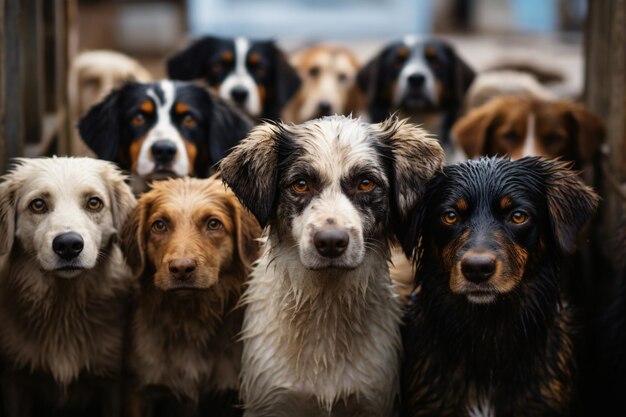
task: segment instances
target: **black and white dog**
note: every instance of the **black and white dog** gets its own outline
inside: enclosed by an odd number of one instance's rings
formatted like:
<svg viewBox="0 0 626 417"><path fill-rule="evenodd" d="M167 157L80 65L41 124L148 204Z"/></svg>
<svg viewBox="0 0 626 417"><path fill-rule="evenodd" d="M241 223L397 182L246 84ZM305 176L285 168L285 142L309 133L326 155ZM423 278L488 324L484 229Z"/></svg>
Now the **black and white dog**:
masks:
<svg viewBox="0 0 626 417"><path fill-rule="evenodd" d="M241 389L246 417L335 416L390 417L396 400L400 349L400 305L388 275L389 243L399 222L420 199L422 185L442 166L443 152L439 144L420 128L394 118L379 124L369 124L357 119L335 116L314 120L300 125L264 124L257 127L219 164L223 179L264 226L269 225L269 234L264 253L254 268L244 302L246 309L242 334L244 349L242 362Z"/></svg>
<svg viewBox="0 0 626 417"><path fill-rule="evenodd" d="M211 167L223 157L240 139L244 138L253 124L246 116L215 95L193 84L166 80L155 83L130 83L111 93L101 102L93 107L79 122L79 130L82 138L99 158L116 162L124 169L145 180L159 179L165 177L180 177L189 175L208 178Z"/></svg>
<svg viewBox="0 0 626 417"><path fill-rule="evenodd" d="M208 36L198 40L168 60L167 67L169 77L173 79L186 80L204 79L223 98L231 100L252 117L275 120L279 118L282 108L295 93L300 85L300 79L295 69L291 67L284 55L272 41L255 41L240 37L233 39Z"/></svg>
<svg viewBox="0 0 626 417"><path fill-rule="evenodd" d="M390 113L399 112L402 117L410 117L412 121L423 124L428 131L439 132L442 143L447 143L449 132L460 111L465 94L475 76L474 72L457 54L452 46L444 41L436 39L422 39L412 36L408 36L402 40L388 45L365 66L358 74L358 84L367 95L367 107L371 121L379 122L388 117Z"/></svg>

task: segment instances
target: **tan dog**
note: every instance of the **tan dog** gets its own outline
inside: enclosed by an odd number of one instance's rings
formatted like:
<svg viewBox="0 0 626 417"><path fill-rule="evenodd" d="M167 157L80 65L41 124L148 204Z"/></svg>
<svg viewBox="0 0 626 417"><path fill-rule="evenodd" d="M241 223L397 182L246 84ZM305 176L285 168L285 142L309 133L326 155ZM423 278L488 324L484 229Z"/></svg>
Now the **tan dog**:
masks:
<svg viewBox="0 0 626 417"><path fill-rule="evenodd" d="M220 397L230 395L236 402L242 343L235 341L241 327L242 311L235 308L259 248L260 229L255 219L244 210L233 193L226 189L220 179L213 177L205 180L187 178L154 182L152 190L142 196L123 233L124 251L135 276L140 279L141 289L134 305L131 329L131 349L128 363L134 377L135 389L141 397L142 414L135 409L137 415L153 415L153 407L168 408L167 415L196 415L199 401L208 393ZM230 415L236 411L227 403L220 415Z"/></svg>
<svg viewBox="0 0 626 417"><path fill-rule="evenodd" d="M75 58L70 69L68 80L68 96L70 112L70 121L72 128L72 154L77 155L94 155L81 140L76 128L79 118L85 114L92 106L99 102L111 91L129 81L146 82L152 81L152 76L139 62L123 54L114 51L104 50L82 52Z"/></svg>
<svg viewBox="0 0 626 417"><path fill-rule="evenodd" d="M580 104L564 101L549 101L527 96L506 96L495 98L470 112L455 124L452 135L457 145L461 147L469 158L485 155L507 155L515 159L527 156L543 156L549 158L561 157L565 160L574 162L574 168L579 169L596 155L604 138L604 127L600 119Z"/></svg>
<svg viewBox="0 0 626 417"><path fill-rule="evenodd" d="M135 199L121 174L111 163L87 158L53 158L49 159L19 159L15 168L6 175L0 185L0 254L7 254L0 278L0 350L4 360L2 402L5 407L5 416L32 416L37 409L37 415L53 415L70 410L83 415L119 416L121 400L118 379L121 375L123 333L131 284L130 276L116 242L116 236L135 204Z"/></svg>
<svg viewBox="0 0 626 417"><path fill-rule="evenodd" d="M323 116L336 114L345 115L361 110L361 105L363 98L355 83L359 64L355 55L346 48L328 45L317 45L296 53L291 60L292 65L296 68L300 76L302 83L299 90L284 109L283 114L283 120L287 122L300 123Z"/></svg>

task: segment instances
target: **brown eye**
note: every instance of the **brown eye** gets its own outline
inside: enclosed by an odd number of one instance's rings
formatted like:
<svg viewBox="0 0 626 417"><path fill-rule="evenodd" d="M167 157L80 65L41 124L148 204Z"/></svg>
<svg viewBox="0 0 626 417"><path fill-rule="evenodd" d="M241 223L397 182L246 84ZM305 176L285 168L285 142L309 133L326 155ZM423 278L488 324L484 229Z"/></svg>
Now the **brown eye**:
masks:
<svg viewBox="0 0 626 417"><path fill-rule="evenodd" d="M300 179L293 183L292 186L293 190L299 193L304 193L309 191L309 186L307 181L303 179Z"/></svg>
<svg viewBox="0 0 626 417"><path fill-rule="evenodd" d="M522 224L526 222L528 218L527 214L521 211L514 211L511 215L511 219L514 224Z"/></svg>
<svg viewBox="0 0 626 417"><path fill-rule="evenodd" d="M317 66L313 66L315 67L311 67L308 72L309 76L314 78L318 76L320 72L320 68Z"/></svg>
<svg viewBox="0 0 626 417"><path fill-rule="evenodd" d="M91 197L87 202L87 208L92 211L96 212L101 210L104 206L104 204L101 199L100 199L96 197Z"/></svg>
<svg viewBox="0 0 626 417"><path fill-rule="evenodd" d="M189 128L196 127L197 125L197 121L194 117L189 114L188 114L183 118L182 122L184 126Z"/></svg>
<svg viewBox="0 0 626 417"><path fill-rule="evenodd" d="M509 131L504 134L504 139L509 142L515 142L517 141L518 137L515 131Z"/></svg>
<svg viewBox="0 0 626 417"><path fill-rule="evenodd" d="M341 74L338 74L338 79L340 83L344 83L347 82L348 78L347 74L343 73L339 73Z"/></svg>
<svg viewBox="0 0 626 417"><path fill-rule="evenodd" d="M216 230L220 230L223 228L223 224L219 220L215 218L212 218L208 220L207 225L208 230L214 231Z"/></svg>
<svg viewBox="0 0 626 417"><path fill-rule="evenodd" d="M445 212L441 218L444 223L450 225L457 223L459 215L454 211L447 211L449 212Z"/></svg>
<svg viewBox="0 0 626 417"><path fill-rule="evenodd" d="M162 220L157 220L153 222L152 227L152 231L156 233L163 233L167 231L167 224Z"/></svg>
<svg viewBox="0 0 626 417"><path fill-rule="evenodd" d="M368 192L373 190L376 186L376 184L372 181L368 179L363 179L359 181L358 186L358 190L361 191Z"/></svg>
<svg viewBox="0 0 626 417"><path fill-rule="evenodd" d="M135 126L141 126L145 124L145 117L142 113L138 113L138 114L134 116L132 120L132 124Z"/></svg>
<svg viewBox="0 0 626 417"><path fill-rule="evenodd" d="M35 199L29 204L29 208L33 213L38 214L42 214L47 212L48 210L47 206L43 199Z"/></svg>

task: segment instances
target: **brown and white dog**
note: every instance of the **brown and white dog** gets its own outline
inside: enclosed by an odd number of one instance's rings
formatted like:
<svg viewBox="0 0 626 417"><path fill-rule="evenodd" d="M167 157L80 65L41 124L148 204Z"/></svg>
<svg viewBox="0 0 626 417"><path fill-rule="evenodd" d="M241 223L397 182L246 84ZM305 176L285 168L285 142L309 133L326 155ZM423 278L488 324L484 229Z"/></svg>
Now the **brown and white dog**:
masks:
<svg viewBox="0 0 626 417"><path fill-rule="evenodd" d="M397 399L400 349L400 306L389 276L389 243L403 218L419 202L422 186L442 165L444 156L440 145L422 129L394 118L378 124L370 124L349 117L331 116L298 125L266 124L257 127L219 164L224 180L264 226L269 224L269 234L264 253L254 268L243 301L246 308L242 333L244 344L241 378L245 417L328 416L362 416L391 417Z"/></svg>
<svg viewBox="0 0 626 417"><path fill-rule="evenodd" d="M120 87L128 82L152 82L152 76L139 62L121 53L108 50L95 50L80 53L74 60L70 69L68 77L68 96L70 112L70 123L72 127L72 154L77 155L93 155L81 140L76 128L79 118L85 114L91 107L102 100L109 92Z"/></svg>
<svg viewBox="0 0 626 417"><path fill-rule="evenodd" d="M121 385L123 335L132 280L116 241L117 234L135 204L134 196L113 164L88 158L53 158L49 159L20 159L0 185L0 254L6 254L6 264L1 266L0 287L0 351L3 360L2 375L2 402L5 416L57 415L68 412L84 415L118 417L121 411Z"/></svg>
<svg viewBox="0 0 626 417"><path fill-rule="evenodd" d="M599 118L580 104L564 101L555 101L543 100L529 96L504 96L495 98L470 112L455 124L452 134L456 144L461 147L468 157L506 155L516 159L526 156L543 156L549 158L561 157L565 160L574 162L574 168L579 169L596 156L604 139L604 127Z"/></svg>
<svg viewBox="0 0 626 417"><path fill-rule="evenodd" d="M335 114L346 115L359 111L364 98L356 85L356 77L359 67L358 58L349 50L340 46L326 45L317 45L305 49L293 55L290 61L298 72L302 81L300 88L292 100L288 103L283 112L283 118L284 122L301 123L316 118Z"/></svg>
<svg viewBox="0 0 626 417"><path fill-rule="evenodd" d="M152 416L158 409L166 415L178 416L203 414L198 408L208 397L224 402L217 415L231 415L237 412L227 400L237 401L238 383L241 355L241 342L236 340L241 327L242 311L235 308L260 246L256 240L260 235L260 228L252 215L245 211L233 193L225 188L221 180L213 177L205 180L187 178L155 182L152 189L141 197L123 232L123 248L134 274L140 281L140 290L134 304L130 330L130 352L128 362L140 403L134 403L144 411L135 415Z"/></svg>

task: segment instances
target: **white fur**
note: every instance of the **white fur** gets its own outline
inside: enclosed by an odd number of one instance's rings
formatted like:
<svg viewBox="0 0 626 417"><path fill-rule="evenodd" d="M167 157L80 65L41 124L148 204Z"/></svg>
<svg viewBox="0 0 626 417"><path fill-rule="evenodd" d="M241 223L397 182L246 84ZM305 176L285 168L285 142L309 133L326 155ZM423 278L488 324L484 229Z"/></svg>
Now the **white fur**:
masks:
<svg viewBox="0 0 626 417"><path fill-rule="evenodd" d="M248 39L241 37L235 38L235 68L224 80L220 86L219 91L219 95L226 100L232 100L231 93L234 88L239 87L245 88L248 92L248 96L243 106L245 111L252 116L256 117L260 116L262 109L260 95L256 83L247 70L246 65L246 60L248 52L250 48L250 43Z"/></svg>
<svg viewBox="0 0 626 417"><path fill-rule="evenodd" d="M410 47L410 56L400 72L392 101L393 105L397 107L401 105L403 99L409 88L409 83L408 78L414 74L419 74L425 76L424 87L424 91L434 107L439 104L439 98L436 89L435 77L428 64L425 62L423 46L416 47L419 38L412 37L406 37L403 42Z"/></svg>
<svg viewBox="0 0 626 417"><path fill-rule="evenodd" d="M534 156L541 155L536 148L536 133L535 129L536 123L536 118L534 114L530 113L527 120L527 125L526 136L524 140L524 147L521 154L520 158L530 156Z"/></svg>

